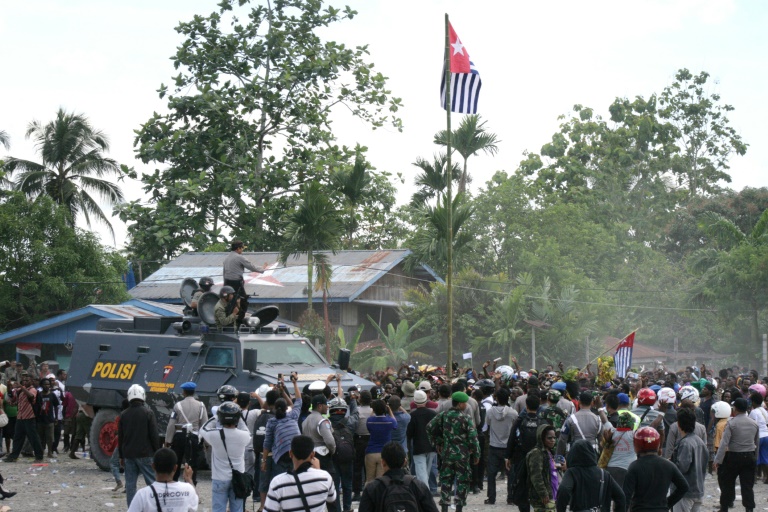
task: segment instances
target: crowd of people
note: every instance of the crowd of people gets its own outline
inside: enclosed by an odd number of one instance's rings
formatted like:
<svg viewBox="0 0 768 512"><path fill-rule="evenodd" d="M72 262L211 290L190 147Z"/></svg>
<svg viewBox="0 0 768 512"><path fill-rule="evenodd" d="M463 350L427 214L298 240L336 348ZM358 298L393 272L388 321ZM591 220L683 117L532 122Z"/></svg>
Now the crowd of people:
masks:
<svg viewBox="0 0 768 512"><path fill-rule="evenodd" d="M227 384L218 390L218 405L208 410L195 395L195 382L181 384L182 396L174 405L162 447L155 416L146 404L144 387L132 384L117 422L118 440L112 463L117 492L122 486L121 467L129 511L198 510L197 473L204 463L211 469L212 511L240 512L250 505L259 511L299 510L349 512L356 501L359 512L402 510L461 512L469 494L485 493L485 504L497 503L497 482L504 483L506 503L522 512L608 510L699 512L706 478L716 478L720 489L719 512L735 507L737 478L741 487L741 504L750 512L755 508L753 486L758 477L768 484L768 412L765 405L766 384L754 370L724 369L716 373L691 366L677 373L661 368L620 378L585 371L565 372L563 367L523 371L514 360L512 367L488 361L479 370L407 365L368 375L374 385L370 389L342 388L342 374L334 374L299 389L296 373L253 391L239 391ZM5 362L1 420L7 463L25 454L40 460L57 455L60 444L75 459L79 446L85 447L89 419L66 389L66 371L51 372L44 366ZM0 500L16 494L4 490L0 474ZM137 490L140 475L147 486Z"/></svg>

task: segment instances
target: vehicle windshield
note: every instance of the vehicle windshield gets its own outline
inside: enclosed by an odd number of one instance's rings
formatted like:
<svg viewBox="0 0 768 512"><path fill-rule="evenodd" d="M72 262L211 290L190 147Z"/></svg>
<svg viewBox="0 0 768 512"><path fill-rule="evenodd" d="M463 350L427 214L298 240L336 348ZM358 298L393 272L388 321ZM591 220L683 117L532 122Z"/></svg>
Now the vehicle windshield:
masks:
<svg viewBox="0 0 768 512"><path fill-rule="evenodd" d="M300 364L321 365L325 364L321 358L311 349L306 340L300 339L282 339L278 340L244 340L244 348L257 349L258 362L268 364Z"/></svg>

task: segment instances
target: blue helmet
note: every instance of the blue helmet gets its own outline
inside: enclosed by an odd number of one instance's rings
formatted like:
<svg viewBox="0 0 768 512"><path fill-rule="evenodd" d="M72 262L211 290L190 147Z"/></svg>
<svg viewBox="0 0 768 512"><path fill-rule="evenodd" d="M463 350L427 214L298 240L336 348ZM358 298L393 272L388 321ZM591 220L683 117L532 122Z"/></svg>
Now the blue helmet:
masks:
<svg viewBox="0 0 768 512"><path fill-rule="evenodd" d="M566 383L562 381L559 381L552 384L551 389L556 390L562 392L566 390Z"/></svg>

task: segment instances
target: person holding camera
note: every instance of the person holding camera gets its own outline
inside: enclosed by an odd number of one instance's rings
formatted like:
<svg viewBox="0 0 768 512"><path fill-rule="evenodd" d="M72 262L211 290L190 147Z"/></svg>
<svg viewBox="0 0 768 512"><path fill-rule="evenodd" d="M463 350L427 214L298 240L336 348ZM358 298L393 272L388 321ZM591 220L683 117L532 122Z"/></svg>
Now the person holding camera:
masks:
<svg viewBox="0 0 768 512"><path fill-rule="evenodd" d="M392 432L397 428L398 424L393 412L389 405L383 400L374 400L371 404L373 415L368 418L366 422L370 437L365 453L365 462L366 484L383 475L384 471L381 461L381 452L383 447L391 441Z"/></svg>

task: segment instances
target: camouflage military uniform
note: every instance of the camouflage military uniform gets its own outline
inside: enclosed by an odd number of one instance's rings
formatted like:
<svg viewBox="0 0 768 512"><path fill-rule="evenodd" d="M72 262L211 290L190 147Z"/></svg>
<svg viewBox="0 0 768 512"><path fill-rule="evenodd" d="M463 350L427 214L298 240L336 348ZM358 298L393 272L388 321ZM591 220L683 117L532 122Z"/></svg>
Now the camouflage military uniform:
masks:
<svg viewBox="0 0 768 512"><path fill-rule="evenodd" d="M427 426L427 432L430 443L435 446L441 458L441 464L439 475L441 490L441 496L440 505L450 506L454 479L457 483L456 491L459 505L464 506L471 481L471 465L479 458L480 450L475 427L472 421L457 408L452 408L437 415Z"/></svg>
<svg viewBox="0 0 768 512"><path fill-rule="evenodd" d="M553 491L551 481L551 464L554 458L554 453L545 447L542 439L544 431L548 426L547 424L538 426L536 435L537 441L537 446L526 455L527 477L527 482L529 493L529 499L530 505L534 512L543 512L547 509L554 509L554 502ZM550 504L546 505L543 502L544 495L548 498Z"/></svg>
<svg viewBox="0 0 768 512"><path fill-rule="evenodd" d="M214 309L214 313L216 321L217 328L222 329L223 327L230 326L234 327L236 322L237 316L233 314L227 315L226 311L227 307L227 303L223 300L219 300L216 305Z"/></svg>

